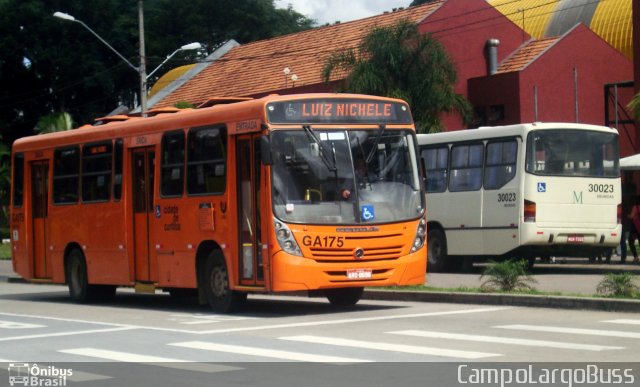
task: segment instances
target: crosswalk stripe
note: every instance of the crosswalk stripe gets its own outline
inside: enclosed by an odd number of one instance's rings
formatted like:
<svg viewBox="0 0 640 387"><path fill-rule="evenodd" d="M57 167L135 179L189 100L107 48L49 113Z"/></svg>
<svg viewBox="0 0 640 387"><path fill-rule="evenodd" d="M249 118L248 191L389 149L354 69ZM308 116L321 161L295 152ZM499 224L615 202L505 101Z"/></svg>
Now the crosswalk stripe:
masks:
<svg viewBox="0 0 640 387"><path fill-rule="evenodd" d="M265 357L283 360L287 360L307 362L326 363L354 363L371 362L367 360L343 357L327 356L304 353L279 350L266 349L262 348L222 344L198 341L192 341L188 342L174 343L168 345L196 349L232 353L244 355Z"/></svg>
<svg viewBox="0 0 640 387"><path fill-rule="evenodd" d="M572 328L548 326L539 326L515 324L513 325L497 326L494 328L518 330L558 333L564 333L582 335L602 336L640 339L640 333L636 332L618 331Z"/></svg>
<svg viewBox="0 0 640 387"><path fill-rule="evenodd" d="M616 320L606 320L601 322L606 323L623 324L632 325L640 325L640 320L638 319L618 319Z"/></svg>
<svg viewBox="0 0 640 387"><path fill-rule="evenodd" d="M146 355L92 348L76 348L72 349L59 350L58 352L102 359L121 362L142 363L176 369L209 373L223 372L226 371L238 370L241 368L220 365L191 362L185 360L168 358Z"/></svg>
<svg viewBox="0 0 640 387"><path fill-rule="evenodd" d="M406 330L402 331L386 332L392 334L403 335L417 337L445 339L480 342L516 345L553 348L578 350L593 351L599 351L625 349L624 347L612 346L605 346L553 341L522 339L501 337L477 335L460 334L414 330Z"/></svg>
<svg viewBox="0 0 640 387"><path fill-rule="evenodd" d="M407 345L362 341L347 339L301 335L301 336L280 337L280 339L285 340L338 346L351 347L365 349L387 351L436 356L443 357L461 358L470 359L477 359L489 357L500 356L500 354L480 352L454 350L448 349Z"/></svg>
<svg viewBox="0 0 640 387"><path fill-rule="evenodd" d="M40 334L27 335L19 336L15 336L0 338L0 341L8 341L23 340L39 338L57 337L66 336L88 334L102 333L122 331L136 329L131 327L116 327L114 328L96 329L92 330L74 331L61 332Z"/></svg>

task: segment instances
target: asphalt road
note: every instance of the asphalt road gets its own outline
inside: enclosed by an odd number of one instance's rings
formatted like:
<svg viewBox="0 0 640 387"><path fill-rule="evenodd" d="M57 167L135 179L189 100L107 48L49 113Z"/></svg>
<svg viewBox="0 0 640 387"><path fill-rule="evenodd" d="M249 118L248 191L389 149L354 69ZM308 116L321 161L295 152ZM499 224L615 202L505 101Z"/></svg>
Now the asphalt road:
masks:
<svg viewBox="0 0 640 387"><path fill-rule="evenodd" d="M508 368L549 365L556 368L597 366L626 368L639 381L640 314L485 305L363 300L353 308L344 309L333 307L325 300L296 297L251 296L246 309L235 315L216 315L204 308L163 294L149 295L133 294L130 289L119 290L113 303L80 306L70 302L65 287L59 286L0 282L0 385L6 385L11 370L15 376L21 364L71 372L68 385L115 386L131 385L144 386L206 385L211 386L375 386L458 385L459 366Z"/></svg>

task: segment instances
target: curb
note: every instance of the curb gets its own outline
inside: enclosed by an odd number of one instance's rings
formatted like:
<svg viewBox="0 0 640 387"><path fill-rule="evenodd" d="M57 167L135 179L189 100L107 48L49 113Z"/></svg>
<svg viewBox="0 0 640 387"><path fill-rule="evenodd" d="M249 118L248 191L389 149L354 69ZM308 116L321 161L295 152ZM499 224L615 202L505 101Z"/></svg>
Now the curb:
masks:
<svg viewBox="0 0 640 387"><path fill-rule="evenodd" d="M615 299L607 298L556 296L534 295L494 294L439 292L431 292L372 290L366 289L363 295L363 299L377 300L431 302L448 303L481 304L515 306L536 307L566 309L579 309L618 312L640 312L640 300Z"/></svg>

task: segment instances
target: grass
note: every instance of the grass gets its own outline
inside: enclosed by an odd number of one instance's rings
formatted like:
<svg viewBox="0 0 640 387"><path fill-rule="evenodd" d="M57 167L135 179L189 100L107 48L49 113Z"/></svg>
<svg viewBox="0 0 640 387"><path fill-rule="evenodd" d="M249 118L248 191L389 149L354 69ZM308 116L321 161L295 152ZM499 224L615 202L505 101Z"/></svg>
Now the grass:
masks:
<svg viewBox="0 0 640 387"><path fill-rule="evenodd" d="M479 287L467 287L445 288L441 288L429 286L423 286L417 285L415 286L398 286L379 288L369 288L373 290L414 291L423 292L450 293L480 293L523 295L557 296L561 296L581 298L597 298L620 299L640 300L640 294L638 293L630 297L626 297L618 295L588 294L540 291L535 289L530 290L508 291L488 291Z"/></svg>
<svg viewBox="0 0 640 387"><path fill-rule="evenodd" d="M7 260L11 259L11 251L10 246L12 246L8 243L3 243L1 244L0 245L0 260Z"/></svg>

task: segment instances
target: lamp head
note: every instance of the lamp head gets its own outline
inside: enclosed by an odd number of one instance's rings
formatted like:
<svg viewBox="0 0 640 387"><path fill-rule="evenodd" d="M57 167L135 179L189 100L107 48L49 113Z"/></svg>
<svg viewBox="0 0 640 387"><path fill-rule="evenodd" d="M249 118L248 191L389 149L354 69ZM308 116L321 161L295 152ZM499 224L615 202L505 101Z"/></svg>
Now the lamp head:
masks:
<svg viewBox="0 0 640 387"><path fill-rule="evenodd" d="M72 16L66 13L60 12L56 12L52 15L55 17L65 20L72 21L76 21L76 19Z"/></svg>
<svg viewBox="0 0 640 387"><path fill-rule="evenodd" d="M202 46L199 42L195 42L193 43L192 43L181 46L181 50L197 50L203 47Z"/></svg>

